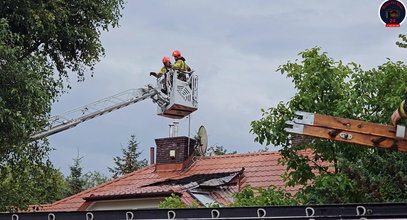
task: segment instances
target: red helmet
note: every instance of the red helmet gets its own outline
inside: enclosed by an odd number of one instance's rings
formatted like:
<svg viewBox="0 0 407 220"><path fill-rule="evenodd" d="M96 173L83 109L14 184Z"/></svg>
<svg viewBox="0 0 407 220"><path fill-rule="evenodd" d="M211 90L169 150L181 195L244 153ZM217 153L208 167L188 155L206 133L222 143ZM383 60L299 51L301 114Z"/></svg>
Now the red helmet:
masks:
<svg viewBox="0 0 407 220"><path fill-rule="evenodd" d="M168 62L170 62L170 58L166 56L164 56L162 60L163 65L164 64Z"/></svg>
<svg viewBox="0 0 407 220"><path fill-rule="evenodd" d="M177 58L181 58L182 57L180 51L176 50L174 52L173 50L172 56Z"/></svg>

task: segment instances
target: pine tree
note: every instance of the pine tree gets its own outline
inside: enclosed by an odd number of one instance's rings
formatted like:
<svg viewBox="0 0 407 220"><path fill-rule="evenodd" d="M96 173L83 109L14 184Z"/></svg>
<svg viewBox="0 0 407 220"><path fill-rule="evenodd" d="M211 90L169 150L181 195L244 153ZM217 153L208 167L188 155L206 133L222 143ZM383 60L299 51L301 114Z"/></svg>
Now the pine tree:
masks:
<svg viewBox="0 0 407 220"><path fill-rule="evenodd" d="M109 167L109 172L113 173L113 178L116 178L147 166L148 162L146 159L138 160L142 152L138 152L138 143L135 135L131 135L130 139L128 143L127 149L121 148L123 156L122 157L118 156L117 156L113 158L114 160L115 166L112 168Z"/></svg>
<svg viewBox="0 0 407 220"><path fill-rule="evenodd" d="M79 157L79 153L77 157L78 158L74 158L74 165L70 167L70 175L66 178L67 184L67 189L66 196L68 196L76 194L85 190L85 186L86 182L83 177L82 173L81 160L84 157Z"/></svg>

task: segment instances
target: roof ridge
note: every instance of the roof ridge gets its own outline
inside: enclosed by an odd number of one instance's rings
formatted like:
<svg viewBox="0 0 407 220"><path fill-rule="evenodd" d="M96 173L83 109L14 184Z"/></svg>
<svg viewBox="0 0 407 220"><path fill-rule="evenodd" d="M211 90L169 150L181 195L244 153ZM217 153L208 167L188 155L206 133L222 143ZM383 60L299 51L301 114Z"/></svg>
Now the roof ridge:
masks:
<svg viewBox="0 0 407 220"><path fill-rule="evenodd" d="M53 206L65 201L76 197L87 193L94 190L102 188L113 183L123 179L134 175L137 173L155 166L155 164L152 164L150 165L137 170L125 175L115 179L109 181L102 184L88 189L79 193L75 194L63 199L57 201L49 205Z"/></svg>
<svg viewBox="0 0 407 220"><path fill-rule="evenodd" d="M208 156L202 157L203 160L208 159L226 158L237 157L255 156L260 155L266 155L281 154L277 151L267 151L265 152L252 152L246 153L234 154L230 154L218 155Z"/></svg>

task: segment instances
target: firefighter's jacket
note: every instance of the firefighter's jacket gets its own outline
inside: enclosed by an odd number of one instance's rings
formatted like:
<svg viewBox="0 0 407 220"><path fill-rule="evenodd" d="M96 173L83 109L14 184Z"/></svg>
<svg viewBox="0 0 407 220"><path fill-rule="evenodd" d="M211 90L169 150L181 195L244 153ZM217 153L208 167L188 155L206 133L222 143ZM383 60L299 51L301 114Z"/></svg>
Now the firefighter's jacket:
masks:
<svg viewBox="0 0 407 220"><path fill-rule="evenodd" d="M191 69L186 63L184 58L180 58L182 59L178 59L173 66L172 66L174 70L177 70L179 75L178 74L178 79L183 80L181 81L186 81L186 77L185 73L189 71L191 71Z"/></svg>
<svg viewBox="0 0 407 220"><path fill-rule="evenodd" d="M169 67L163 66L165 67L160 68L162 69L157 73L157 78L158 78L170 71Z"/></svg>

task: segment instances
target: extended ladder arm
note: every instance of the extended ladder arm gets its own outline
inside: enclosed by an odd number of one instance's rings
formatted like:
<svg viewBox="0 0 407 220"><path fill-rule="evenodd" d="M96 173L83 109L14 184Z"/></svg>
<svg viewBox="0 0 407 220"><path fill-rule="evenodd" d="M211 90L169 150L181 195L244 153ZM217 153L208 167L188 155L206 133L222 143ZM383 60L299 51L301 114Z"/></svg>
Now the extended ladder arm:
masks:
<svg viewBox="0 0 407 220"><path fill-rule="evenodd" d="M296 118L292 121L285 122L293 128L285 128L285 131L292 133L344 142L358 144L367 146L391 149L399 151L407 152L407 136L405 126L399 126L395 127L382 124L373 123L330 116L304 112L296 112L296 115L302 118Z"/></svg>
<svg viewBox="0 0 407 220"><path fill-rule="evenodd" d="M123 92L80 107L52 117L50 119L47 127L45 127L43 131L39 133L31 135L31 140L36 140L74 127L79 124L86 121L102 115L138 102L148 98L152 98L159 106L166 106L169 102L168 97L164 97L158 90L150 85L147 85L145 88L133 89L128 90Z"/></svg>

